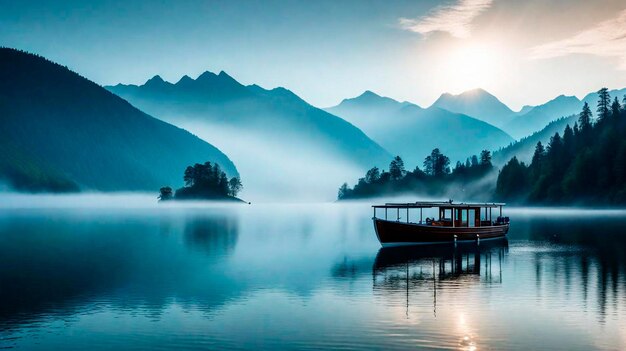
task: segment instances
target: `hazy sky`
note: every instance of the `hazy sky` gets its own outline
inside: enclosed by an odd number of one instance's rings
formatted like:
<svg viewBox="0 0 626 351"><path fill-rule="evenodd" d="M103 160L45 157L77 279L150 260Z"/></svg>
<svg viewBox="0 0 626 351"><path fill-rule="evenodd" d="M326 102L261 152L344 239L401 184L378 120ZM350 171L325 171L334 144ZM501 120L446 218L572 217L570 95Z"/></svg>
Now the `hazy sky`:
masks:
<svg viewBox="0 0 626 351"><path fill-rule="evenodd" d="M194 77L206 70L218 72L223 69L244 84L256 83L266 88L285 86L316 106L326 107L369 90L400 100L408 100L427 107L443 92L457 93L476 87L485 88L516 110L524 104L542 103L560 94L581 96L602 86L626 88L626 0L593 1L559 0L550 1L514 0L392 1L339 0L331 1L131 1L72 0L60 1L0 1L0 45L18 48L40 54L60 63L101 84L142 83L156 73L173 82L185 74Z"/></svg>

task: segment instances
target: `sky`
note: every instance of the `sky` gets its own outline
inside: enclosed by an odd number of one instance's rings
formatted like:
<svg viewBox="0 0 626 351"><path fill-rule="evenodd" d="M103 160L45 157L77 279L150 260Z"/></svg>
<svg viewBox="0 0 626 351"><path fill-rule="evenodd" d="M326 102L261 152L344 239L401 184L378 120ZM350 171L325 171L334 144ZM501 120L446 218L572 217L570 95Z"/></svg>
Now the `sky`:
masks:
<svg viewBox="0 0 626 351"><path fill-rule="evenodd" d="M266 88L285 86L315 106L328 107L368 90L399 100L429 106L443 92L457 93L474 88L484 88L516 111L526 104L540 104L562 94L581 97L604 86L614 89L626 87L626 1L532 0L369 1L365 0L317 1L274 0L184 1L133 0L119 1L90 0L26 1L0 1L0 45L37 53L63 65L100 84L141 83L157 74L174 83L185 74L194 77L207 70L217 72L223 70L244 84L258 84Z"/></svg>

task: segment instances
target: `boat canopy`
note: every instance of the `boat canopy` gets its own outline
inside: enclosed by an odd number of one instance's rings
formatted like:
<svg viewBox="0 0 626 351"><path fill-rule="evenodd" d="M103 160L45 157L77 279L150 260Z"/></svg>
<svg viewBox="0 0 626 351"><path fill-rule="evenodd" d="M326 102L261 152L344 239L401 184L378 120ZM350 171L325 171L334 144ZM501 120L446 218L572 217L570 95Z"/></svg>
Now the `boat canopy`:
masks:
<svg viewBox="0 0 626 351"><path fill-rule="evenodd" d="M383 205L373 205L372 208L383 208L387 209L391 208L396 209L423 208L427 208L444 207L449 209L452 208L500 208L507 205L504 203L465 203L463 202L459 203L455 203L451 200L447 201L418 202L408 203L386 203Z"/></svg>

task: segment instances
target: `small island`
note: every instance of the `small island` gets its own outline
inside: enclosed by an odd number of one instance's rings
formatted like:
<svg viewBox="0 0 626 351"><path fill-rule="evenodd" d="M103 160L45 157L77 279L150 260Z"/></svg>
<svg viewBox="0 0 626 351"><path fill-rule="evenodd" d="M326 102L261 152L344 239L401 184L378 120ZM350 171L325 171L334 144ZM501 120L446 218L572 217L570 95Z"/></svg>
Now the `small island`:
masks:
<svg viewBox="0 0 626 351"><path fill-rule="evenodd" d="M229 179L218 163L205 162L204 164L197 163L192 166L188 166L185 170L183 178L185 185L174 192L170 186L160 187L159 201L186 200L211 200L244 201L236 197L243 187L239 177L233 177Z"/></svg>

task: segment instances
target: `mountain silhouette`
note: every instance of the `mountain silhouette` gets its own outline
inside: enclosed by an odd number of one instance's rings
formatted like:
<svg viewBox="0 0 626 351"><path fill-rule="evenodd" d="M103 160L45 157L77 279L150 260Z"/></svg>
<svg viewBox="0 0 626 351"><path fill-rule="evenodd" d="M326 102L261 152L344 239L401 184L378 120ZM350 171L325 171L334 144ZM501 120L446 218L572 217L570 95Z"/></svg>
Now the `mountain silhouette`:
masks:
<svg viewBox="0 0 626 351"><path fill-rule="evenodd" d="M220 147L236 162L248 189L255 188L264 191L257 196L297 196L303 199L308 196L331 198L336 197L336 184L362 173L374 164L389 163L391 155L356 127L340 118L310 105L288 89L283 88L265 89L257 85L244 86L223 71L218 74L205 72L195 79L184 77L175 83L161 82L153 83L156 77L139 86L118 84L106 88L147 112L163 120L189 130ZM314 189L304 186L310 178L321 189Z"/></svg>
<svg viewBox="0 0 626 351"><path fill-rule="evenodd" d="M580 112L582 105L581 101L574 96L567 96L561 95L549 101L544 104L530 108L527 113L517 116L503 127L509 134L518 139L529 135L544 128L551 122L559 118L571 115Z"/></svg>
<svg viewBox="0 0 626 351"><path fill-rule="evenodd" d="M156 191L163 185L179 186L183 184L182 176L187 165L208 161L219 163L231 177L238 174L234 164L218 149L186 131L149 116L100 86L60 65L39 56L8 48L0 48L0 178L19 190L41 191L86 190L111 191ZM152 89L167 89L167 85L156 76L149 82Z"/></svg>
<svg viewBox="0 0 626 351"><path fill-rule="evenodd" d="M402 103L386 97L382 97L370 92L366 93L358 97L344 100L338 105L326 110L344 118L362 129L375 140L392 153L401 155L408 167L421 166L425 156L430 153L432 149L438 148L454 162L458 160L464 160L474 154L479 154L482 149L494 150L510 143L514 140L501 130L487 123L463 114L455 113L436 107L425 109L407 102ZM383 167L387 164L378 164Z"/></svg>
<svg viewBox="0 0 626 351"><path fill-rule="evenodd" d="M587 102L595 115L595 107L597 106L598 96L597 92L588 93L581 101L574 96L569 96L561 95L543 104L536 106L527 106L514 118L502 128L517 139L529 136L535 132L539 132L553 122L564 117L580 113L585 102ZM611 90L608 92L612 99L617 97L621 103L626 93L626 88ZM527 112L521 113L525 110Z"/></svg>
<svg viewBox="0 0 626 351"><path fill-rule="evenodd" d="M493 95L482 89L474 89L462 93L458 95L453 95L449 93L444 93L435 101L431 107L438 107L453 112L467 115L488 123L498 127L502 127L512 119L515 114L511 109L504 104Z"/></svg>
<svg viewBox="0 0 626 351"><path fill-rule="evenodd" d="M577 113L569 116L560 118L550 122L542 129L507 146L493 153L493 163L497 166L502 166L515 156L521 162L529 164L532 158L536 144L540 141L545 146L547 146L552 136L557 132L562 136L567 124L569 124L571 128L578 119Z"/></svg>

